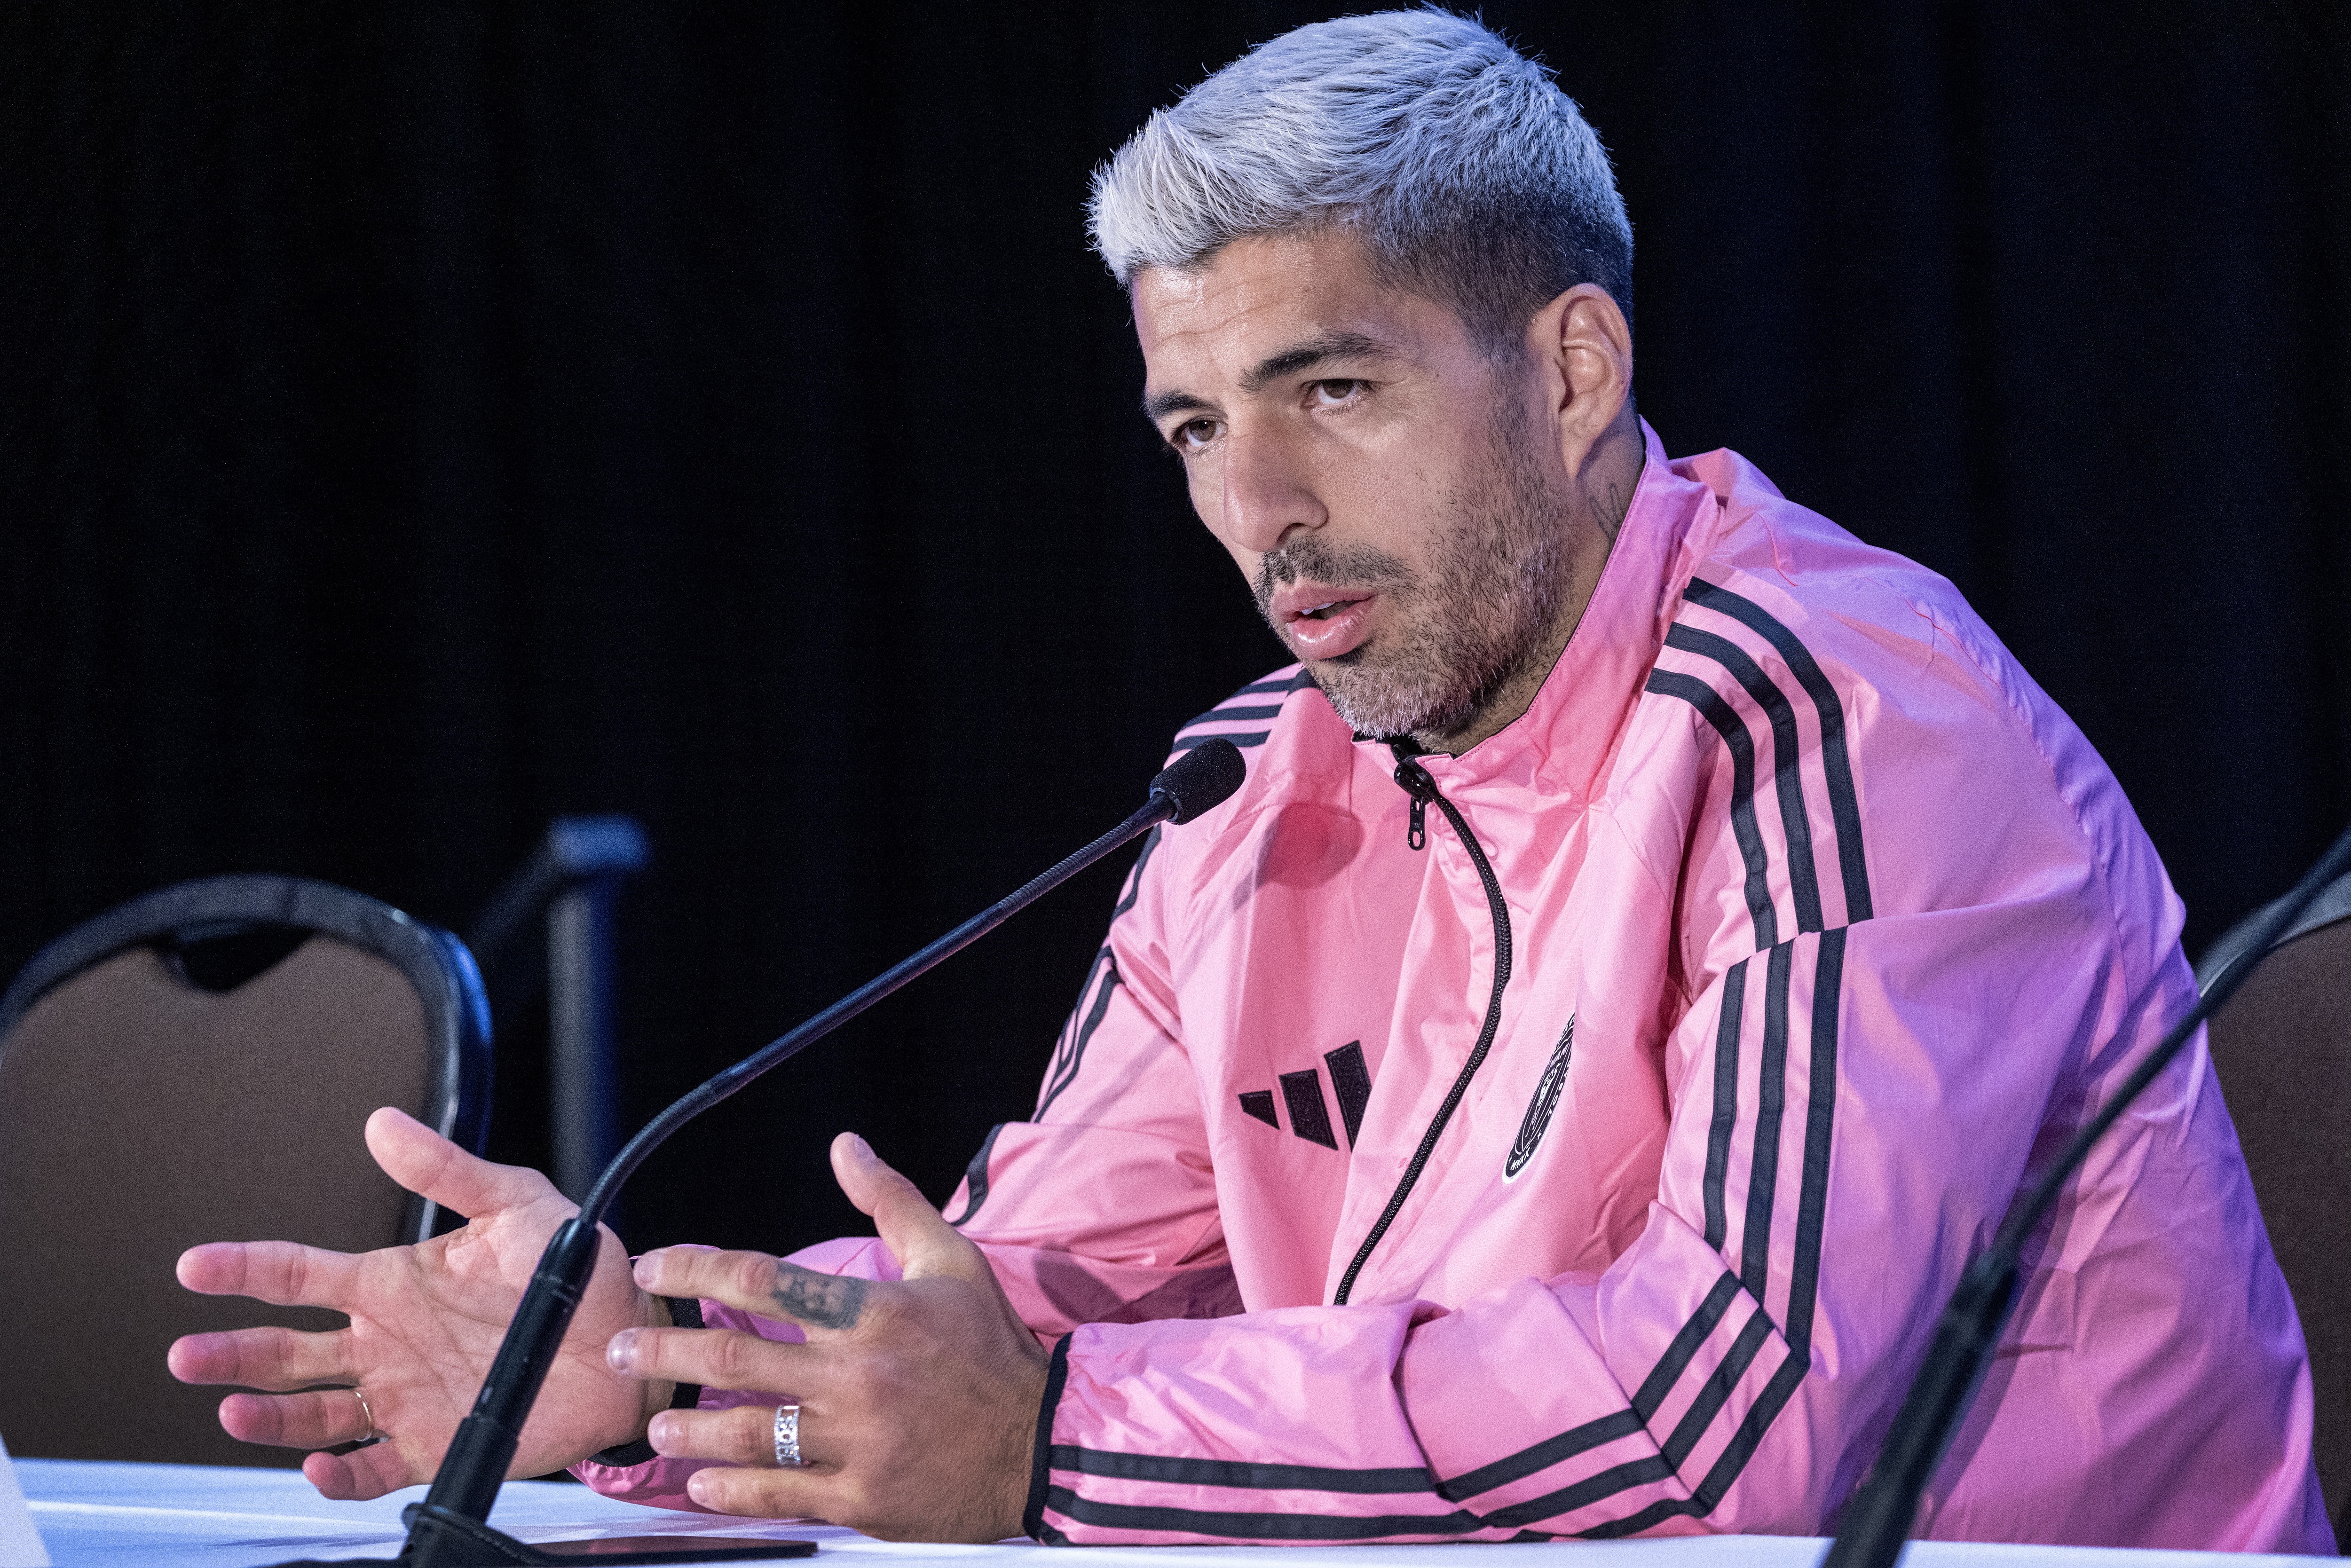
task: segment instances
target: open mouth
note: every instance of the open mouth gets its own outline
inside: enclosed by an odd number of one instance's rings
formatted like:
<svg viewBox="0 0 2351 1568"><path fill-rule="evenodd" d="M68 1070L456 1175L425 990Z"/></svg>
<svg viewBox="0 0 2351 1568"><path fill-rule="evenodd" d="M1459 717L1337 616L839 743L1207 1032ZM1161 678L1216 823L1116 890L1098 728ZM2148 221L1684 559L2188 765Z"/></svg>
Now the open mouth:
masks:
<svg viewBox="0 0 2351 1568"><path fill-rule="evenodd" d="M1374 592L1332 594L1326 585L1293 584L1276 597L1273 618L1294 653L1303 659L1331 659L1350 653L1368 638L1380 595Z"/></svg>

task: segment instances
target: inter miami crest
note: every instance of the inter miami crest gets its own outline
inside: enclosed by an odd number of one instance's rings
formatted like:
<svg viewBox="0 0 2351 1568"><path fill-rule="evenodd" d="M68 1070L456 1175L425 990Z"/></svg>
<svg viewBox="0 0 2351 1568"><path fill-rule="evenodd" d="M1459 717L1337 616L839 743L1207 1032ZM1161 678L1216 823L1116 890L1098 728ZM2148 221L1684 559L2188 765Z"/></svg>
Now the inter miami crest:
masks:
<svg viewBox="0 0 2351 1568"><path fill-rule="evenodd" d="M1506 1161L1505 1182L1514 1181L1531 1162L1545 1136L1562 1092L1572 1053L1574 1019L1572 1014L1539 1081Z"/></svg>

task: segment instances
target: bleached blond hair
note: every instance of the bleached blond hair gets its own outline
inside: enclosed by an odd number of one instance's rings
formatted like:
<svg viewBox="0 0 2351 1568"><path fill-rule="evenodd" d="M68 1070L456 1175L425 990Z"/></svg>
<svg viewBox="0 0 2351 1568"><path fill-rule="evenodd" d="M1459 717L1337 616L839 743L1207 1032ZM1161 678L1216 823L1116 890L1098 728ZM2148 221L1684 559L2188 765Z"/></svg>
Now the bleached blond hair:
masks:
<svg viewBox="0 0 2351 1568"><path fill-rule="evenodd" d="M1450 307L1489 354L1512 350L1539 307L1577 283L1598 284L1631 316L1632 233L1604 148L1548 71L1476 21L1433 7L1350 17L1302 26L1264 44L1197 85L1173 108L1158 111L1093 175L1089 221L1093 244L1123 287L1147 268L1196 269L1236 239L1343 225L1365 242L1376 277Z"/></svg>

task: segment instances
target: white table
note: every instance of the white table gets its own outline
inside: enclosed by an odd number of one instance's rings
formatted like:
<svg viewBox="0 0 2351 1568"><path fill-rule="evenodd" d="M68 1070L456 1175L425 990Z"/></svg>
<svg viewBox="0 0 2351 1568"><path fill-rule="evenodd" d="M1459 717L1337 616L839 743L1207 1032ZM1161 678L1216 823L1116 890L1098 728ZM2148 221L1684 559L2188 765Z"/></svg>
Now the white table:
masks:
<svg viewBox="0 0 2351 1568"><path fill-rule="evenodd" d="M1813 1568L1825 1544L1818 1540L1756 1537L1689 1538L1667 1541L1496 1545L1047 1549L1026 1542L987 1546L907 1546L879 1542L834 1527L691 1516L613 1501L575 1484L514 1482L503 1489L492 1522L527 1542L603 1534L705 1533L814 1539L821 1557L841 1557L844 1568L897 1568L908 1560L955 1561L970 1568L1265 1568L1278 1556L1287 1568L1329 1561L1332 1568ZM15 1469L57 1568L184 1563L193 1568L252 1568L290 1558L391 1557L402 1541L399 1510L422 1496L422 1487L364 1504L321 1500L297 1471L17 1458ZM1911 1568L2022 1568L2026 1563L2068 1568L2238 1568L2308 1560L2183 1552L1936 1543L1915 1545L1905 1559Z"/></svg>

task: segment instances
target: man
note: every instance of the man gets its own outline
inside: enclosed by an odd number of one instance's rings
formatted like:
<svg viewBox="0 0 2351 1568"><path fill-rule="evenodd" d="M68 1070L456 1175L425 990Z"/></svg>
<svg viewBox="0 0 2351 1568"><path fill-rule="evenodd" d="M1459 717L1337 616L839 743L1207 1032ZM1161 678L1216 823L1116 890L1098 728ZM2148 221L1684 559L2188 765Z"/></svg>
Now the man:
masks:
<svg viewBox="0 0 2351 1568"><path fill-rule="evenodd" d="M1248 57L1151 121L1097 178L1094 239L1134 302L1150 417L1185 465L1194 503L1301 664L1245 688L1180 734L1243 746L1249 777L1226 805L1146 842L1029 1122L995 1130L944 1217L847 1134L834 1167L880 1235L775 1259L684 1249L604 1261L528 1432L517 1474L573 1463L599 1489L669 1506L827 1518L891 1537L1103 1542L1410 1541L1829 1528L1872 1458L1947 1292L2022 1185L2192 999L2176 898L2116 782L1947 582L1803 511L1730 453L1670 463L1633 406L1629 229L1597 140L1542 72L1470 22L1423 10L1303 27ZM2309 1458L2310 1389L2299 1331L2202 1051L2184 1056L2100 1147L2042 1237L2004 1348L1920 1521L1933 1536L2331 1551ZM227 1398L223 1423L249 1440L322 1447L380 1433L388 1441L305 1464L329 1496L371 1496L429 1476L562 1202L535 1174L486 1166L388 1111L368 1131L385 1169L474 1221L444 1241L352 1259L277 1244L197 1248L180 1266L191 1287L344 1309L348 1332L194 1336L173 1349L179 1376L295 1392Z"/></svg>

